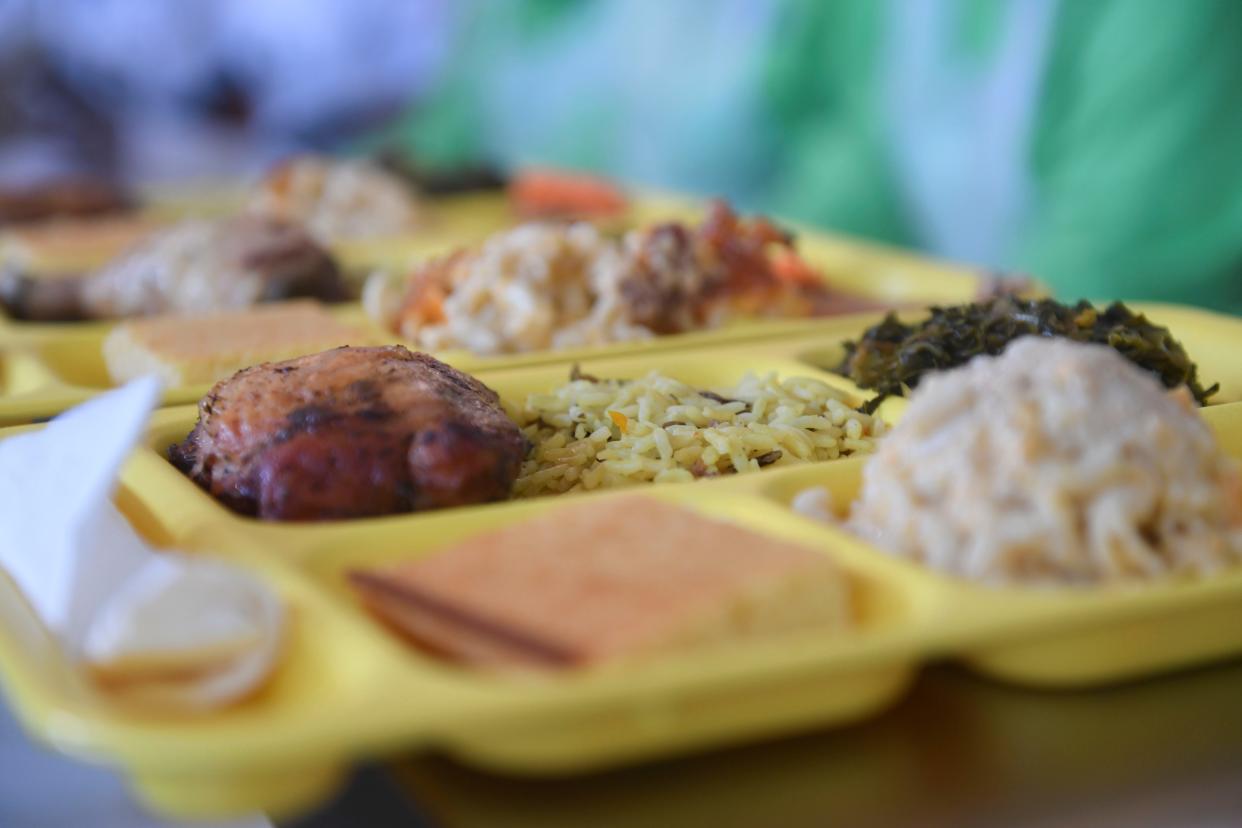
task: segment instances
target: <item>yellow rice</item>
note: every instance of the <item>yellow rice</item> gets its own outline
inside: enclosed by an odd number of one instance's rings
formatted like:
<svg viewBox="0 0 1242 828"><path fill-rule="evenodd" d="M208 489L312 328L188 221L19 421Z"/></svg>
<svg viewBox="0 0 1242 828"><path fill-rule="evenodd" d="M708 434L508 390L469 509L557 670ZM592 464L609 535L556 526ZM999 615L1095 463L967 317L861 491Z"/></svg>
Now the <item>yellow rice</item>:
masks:
<svg viewBox="0 0 1242 828"><path fill-rule="evenodd" d="M874 438L883 433L883 421L853 409L854 402L847 394L813 378L747 374L735 388L703 391L655 371L638 380L575 379L549 393L530 395L515 417L533 446L514 488L516 497L625 486L646 482L688 481L703 477L828 460L874 450Z"/></svg>

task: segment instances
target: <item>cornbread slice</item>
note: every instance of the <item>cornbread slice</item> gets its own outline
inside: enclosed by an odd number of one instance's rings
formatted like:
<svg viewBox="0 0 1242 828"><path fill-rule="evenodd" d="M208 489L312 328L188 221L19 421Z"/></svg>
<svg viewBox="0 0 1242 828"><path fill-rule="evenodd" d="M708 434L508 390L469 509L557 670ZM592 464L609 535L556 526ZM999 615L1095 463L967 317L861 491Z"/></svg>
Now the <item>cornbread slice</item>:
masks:
<svg viewBox="0 0 1242 828"><path fill-rule="evenodd" d="M123 214L118 216L62 217L6 229L0 238L26 265L30 271L50 274L81 272L99 267L159 228L161 223L151 218L132 214Z"/></svg>
<svg viewBox="0 0 1242 828"><path fill-rule="evenodd" d="M171 315L137 319L117 325L103 342L103 355L111 378L118 384L146 374L157 374L171 387L215 382L255 363L285 360L339 346L373 344L374 336L342 322L315 302L309 300L260 306L253 309L197 315Z"/></svg>
<svg viewBox="0 0 1242 828"><path fill-rule="evenodd" d="M631 496L553 510L540 517L476 536L429 557L385 569L350 572L350 582L366 606L379 617L426 648L476 666L495 669L576 667L649 654L732 642L801 628L846 629L851 623L849 578L823 554L644 496Z"/></svg>

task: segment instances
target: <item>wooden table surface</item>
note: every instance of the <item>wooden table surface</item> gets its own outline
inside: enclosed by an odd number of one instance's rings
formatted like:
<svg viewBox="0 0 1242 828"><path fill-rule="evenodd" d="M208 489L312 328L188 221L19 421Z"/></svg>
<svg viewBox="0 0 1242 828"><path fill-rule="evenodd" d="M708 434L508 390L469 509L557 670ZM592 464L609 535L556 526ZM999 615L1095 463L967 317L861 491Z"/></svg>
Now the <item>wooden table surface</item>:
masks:
<svg viewBox="0 0 1242 828"><path fill-rule="evenodd" d="M1030 691L980 679L950 665L929 668L902 702L882 716L859 725L578 778L546 780L504 778L474 771L439 756L418 757L360 771L339 800L293 825L304 828L342 825L547 828L667 826L975 826L1038 827L1117 826L1204 828L1242 825L1242 661L1146 681L1091 691Z"/></svg>
<svg viewBox="0 0 1242 828"><path fill-rule="evenodd" d="M1219 828L1242 825L1242 660L1147 681L1092 691L1038 692L1004 686L944 665L925 670L910 694L887 713L859 725L577 778L546 780L503 778L471 770L442 757L423 756L360 768L337 800L281 828L436 826L443 828L576 828L798 826L1004 826L1008 828ZM55 828L89 823L110 828L161 828L170 824L141 813L113 774L62 758L31 745L6 715L0 717L0 823L7 828ZM267 822L258 816L231 825L258 828Z"/></svg>

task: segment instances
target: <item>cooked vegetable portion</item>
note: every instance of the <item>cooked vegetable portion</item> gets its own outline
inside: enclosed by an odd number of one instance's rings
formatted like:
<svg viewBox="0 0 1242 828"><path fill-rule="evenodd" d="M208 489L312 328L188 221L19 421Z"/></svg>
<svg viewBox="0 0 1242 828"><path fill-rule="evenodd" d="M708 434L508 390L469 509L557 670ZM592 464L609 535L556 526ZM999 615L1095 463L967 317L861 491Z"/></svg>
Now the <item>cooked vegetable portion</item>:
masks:
<svg viewBox="0 0 1242 828"><path fill-rule="evenodd" d="M1198 380L1197 367L1167 328L1155 324L1118 302L1101 311L1085 301L1070 306L1048 299L1031 300L1004 296L980 303L932 309L930 318L908 325L891 313L880 323L868 329L858 341L845 342L845 359L834 369L864 388L879 392L863 410L874 411L887 396L902 396L906 390L916 387L925 374L963 365L979 354L1000 355L1011 342L1023 336L1055 337L1111 346L1131 362L1159 377L1167 388L1186 387L1201 406L1220 388L1217 384L1205 389Z"/></svg>

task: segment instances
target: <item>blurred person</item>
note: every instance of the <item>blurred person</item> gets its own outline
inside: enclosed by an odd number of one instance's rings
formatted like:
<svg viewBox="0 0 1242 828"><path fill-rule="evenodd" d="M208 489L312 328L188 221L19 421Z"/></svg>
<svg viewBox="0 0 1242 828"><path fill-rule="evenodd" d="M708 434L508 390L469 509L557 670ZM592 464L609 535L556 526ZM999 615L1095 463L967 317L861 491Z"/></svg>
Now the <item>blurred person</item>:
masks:
<svg viewBox="0 0 1242 828"><path fill-rule="evenodd" d="M249 175L296 151L338 149L353 136L384 121L409 101L443 58L453 17L452 4L441 0L83 0L0 0L0 114L16 113L0 122L0 156L21 155L10 167L10 175L36 179L83 168L140 180ZM94 120L42 114L64 112L76 105Z"/></svg>
<svg viewBox="0 0 1242 828"><path fill-rule="evenodd" d="M92 174L108 177L114 172L116 156L114 135L105 116L68 84L40 47L33 30L34 7L20 0L0 0L0 188L22 189L48 180Z"/></svg>
<svg viewBox="0 0 1242 828"><path fill-rule="evenodd" d="M474 3L448 75L432 97L385 137L430 163L550 163L693 192L723 194L749 207L993 268L1032 272L1064 295L1183 301L1242 311L1242 4L1232 0L859 0L721 0L717 3L527 0L507 3Z"/></svg>

